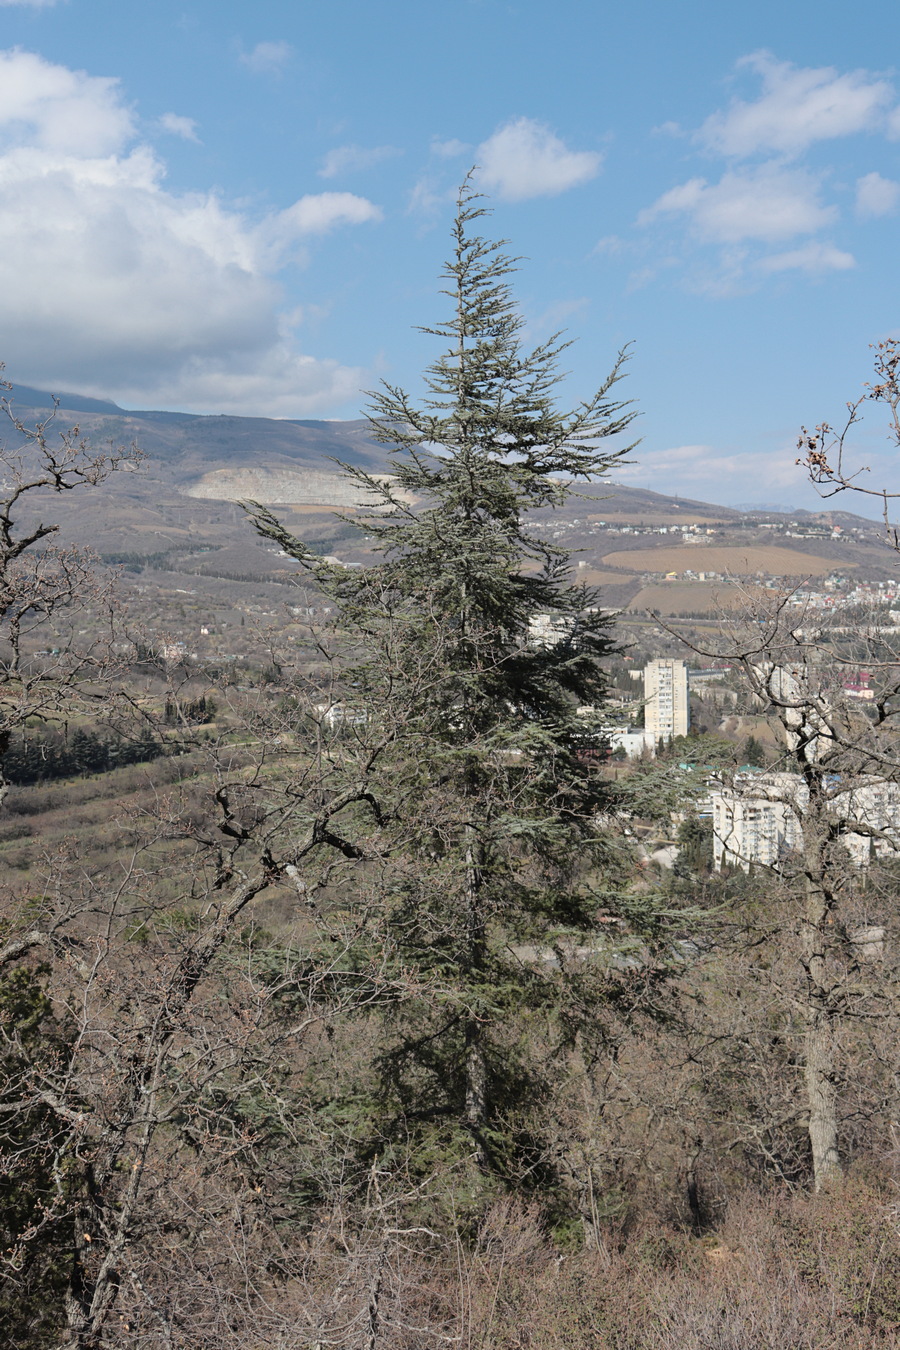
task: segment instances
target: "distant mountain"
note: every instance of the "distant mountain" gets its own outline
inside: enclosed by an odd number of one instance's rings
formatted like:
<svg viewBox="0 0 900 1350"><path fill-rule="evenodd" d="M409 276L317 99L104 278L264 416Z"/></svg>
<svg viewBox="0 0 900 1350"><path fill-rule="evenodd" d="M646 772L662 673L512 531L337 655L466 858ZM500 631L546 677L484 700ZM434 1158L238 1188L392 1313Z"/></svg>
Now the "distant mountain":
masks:
<svg viewBox="0 0 900 1350"><path fill-rule="evenodd" d="M126 501L139 515L174 510L186 529L194 501L198 523L219 505L250 498L278 506L322 511L359 505L359 491L342 476L337 460L376 474L390 473L390 455L373 439L367 420L340 421L276 419L123 409L111 401L69 393L59 395L59 421L63 426L73 422L99 447L106 443L136 443L146 456L138 474L116 474L100 495L110 503L99 515L82 505L104 538L112 528L119 542L129 527L115 518ZM580 487L560 514L564 519L641 524L727 523L758 516L819 517L846 526L862 519L847 512L786 512L773 506L739 509L602 480ZM15 411L26 423L43 419L55 403L51 392L18 385L11 396ZM87 530L86 520L79 511L75 534ZM153 536L169 537L153 520Z"/></svg>
<svg viewBox="0 0 900 1350"><path fill-rule="evenodd" d="M351 504L334 459L374 472L385 472L387 459L384 449L372 440L368 421L289 420L122 409L114 403L67 393L60 396L59 418L62 423L77 420L82 432L96 442L136 443L146 456L145 474L185 495L224 500L253 496L265 502ZM51 393L20 385L13 390L12 403L17 415L25 422L40 420L55 405Z"/></svg>
<svg viewBox="0 0 900 1350"><path fill-rule="evenodd" d="M734 508L712 504L687 497L666 495L642 488L602 480L584 490L593 497L596 492L598 502L609 502L606 511L611 516L623 516L646 517L648 523L655 522L659 516L659 522L686 523L695 517L699 519L725 521L740 518L741 512Z"/></svg>
<svg viewBox="0 0 900 1350"><path fill-rule="evenodd" d="M60 406L70 411L108 413L123 413L122 409L113 402L70 393L56 395L24 385L16 384L10 398L17 409L53 409L58 398Z"/></svg>

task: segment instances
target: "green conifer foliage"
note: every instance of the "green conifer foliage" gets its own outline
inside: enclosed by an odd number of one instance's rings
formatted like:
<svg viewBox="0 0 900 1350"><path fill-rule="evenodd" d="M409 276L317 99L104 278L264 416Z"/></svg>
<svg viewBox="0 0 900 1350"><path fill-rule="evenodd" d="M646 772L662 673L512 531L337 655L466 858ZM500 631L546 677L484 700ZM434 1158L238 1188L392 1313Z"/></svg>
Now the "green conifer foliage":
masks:
<svg viewBox="0 0 900 1350"><path fill-rule="evenodd" d="M758 767L764 767L766 763L765 749L759 740L752 735L747 738L743 748L743 757L745 762L750 765Z"/></svg>
<svg viewBox="0 0 900 1350"><path fill-rule="evenodd" d="M452 255L443 273L451 317L425 332L438 338L445 350L427 370L423 403L389 384L373 396L373 432L390 450L390 482L346 469L375 504L363 527L382 555L377 566L356 570L329 568L261 506L249 505L257 528L301 561L339 606L339 625L356 646L344 672L344 754L364 744L352 771L366 774L378 827L366 843L363 817L354 817L352 847L370 858L368 886L380 885L379 935L396 966L410 973L410 998L396 1001L382 1028L379 1089L368 1145L375 1151L411 1150L424 1166L467 1157L481 1174L539 1181L547 1167L532 1112L559 1067L561 1048L595 1025L597 1001L629 996L627 963L611 961L602 934L624 874L619 847L597 828L605 790L596 755L586 754L578 707L604 699L603 656L610 651L610 623L594 592L574 583L567 552L546 539L533 512L562 505L578 483L606 473L632 447L608 449L602 443L625 432L635 413L613 395L625 353L595 395L568 412L557 408L558 360L566 344L557 338L527 351L509 283L516 261L476 232L485 210L467 184L460 193Z"/></svg>

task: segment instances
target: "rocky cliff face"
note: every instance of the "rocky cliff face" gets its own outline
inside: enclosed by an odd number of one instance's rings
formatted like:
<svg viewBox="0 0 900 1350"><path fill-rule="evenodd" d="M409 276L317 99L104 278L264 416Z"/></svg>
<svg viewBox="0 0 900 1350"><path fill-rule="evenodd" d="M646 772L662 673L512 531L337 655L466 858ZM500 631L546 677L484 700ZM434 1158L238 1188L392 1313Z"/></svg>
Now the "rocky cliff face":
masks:
<svg viewBox="0 0 900 1350"><path fill-rule="evenodd" d="M343 508L368 506L367 495L359 486L336 471L299 468L271 467L264 465L216 469L204 474L193 483L181 486L181 492L193 498L229 501L252 500L265 504L334 506Z"/></svg>

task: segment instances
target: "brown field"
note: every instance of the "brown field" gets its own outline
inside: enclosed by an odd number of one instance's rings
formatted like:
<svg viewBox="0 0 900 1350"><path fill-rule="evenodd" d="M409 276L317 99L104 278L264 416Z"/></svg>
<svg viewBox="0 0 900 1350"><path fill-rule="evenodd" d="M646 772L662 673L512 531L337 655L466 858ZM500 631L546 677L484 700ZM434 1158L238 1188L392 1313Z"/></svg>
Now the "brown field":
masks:
<svg viewBox="0 0 900 1350"><path fill-rule="evenodd" d="M773 545L743 547L681 545L683 546L618 551L604 555L601 562L633 572L706 571L713 571L736 576L751 576L761 573L771 576L800 576L825 574L839 567L845 569L853 564Z"/></svg>
<svg viewBox="0 0 900 1350"><path fill-rule="evenodd" d="M620 585L626 580L621 573L602 570L589 564L584 568L579 567L574 574L574 578L577 582L592 586Z"/></svg>
<svg viewBox="0 0 900 1350"><path fill-rule="evenodd" d="M697 614L707 614L713 617L723 610L737 608L746 603L747 597L743 588L731 586L725 583L661 583L643 588L627 606L629 612L655 611L662 615Z"/></svg>
<svg viewBox="0 0 900 1350"><path fill-rule="evenodd" d="M572 560L573 564L572 578L575 582L592 586L614 585L620 586L629 580L619 572L614 572L598 568L585 558L585 567L578 566L579 559L576 553ZM522 567L523 572L530 575L536 575L541 571L541 564L536 560L529 560Z"/></svg>

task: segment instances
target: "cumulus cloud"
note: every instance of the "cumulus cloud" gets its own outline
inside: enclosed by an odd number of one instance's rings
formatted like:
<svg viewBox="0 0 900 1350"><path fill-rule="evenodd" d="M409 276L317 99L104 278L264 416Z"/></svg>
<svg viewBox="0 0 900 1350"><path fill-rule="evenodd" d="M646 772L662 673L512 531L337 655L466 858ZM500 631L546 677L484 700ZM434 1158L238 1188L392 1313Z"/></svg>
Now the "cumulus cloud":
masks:
<svg viewBox="0 0 900 1350"><path fill-rule="evenodd" d="M796 270L814 273L849 270L856 267L856 261L853 255L830 244L817 241L812 241L798 248L768 256L760 260L757 265L762 272L773 273Z"/></svg>
<svg viewBox="0 0 900 1350"><path fill-rule="evenodd" d="M765 276L792 271L814 276L850 270L856 266L854 255L829 240L847 195L836 192L829 202L827 186L842 184L842 176L818 165L815 173L802 160L816 145L861 133L900 138L900 108L894 86L888 79L864 70L841 72L832 67L798 67L761 50L738 62L738 67L759 78L760 90L756 99L734 98L727 107L712 114L692 137L708 158L715 155L725 159L724 172L692 177L667 191L637 216L642 226L678 221L687 225L687 249L682 242L681 251L687 258L693 245L708 246L698 261L690 258L691 288L713 296L736 294L759 285ZM862 219L888 215L900 208L900 183L872 171L856 180L856 216Z"/></svg>
<svg viewBox="0 0 900 1350"><path fill-rule="evenodd" d="M769 258L761 258L757 264L759 271L809 271L813 273L825 271L848 271L858 263L853 256L832 244L820 243L816 240L799 248L792 248L779 254L769 254Z"/></svg>
<svg viewBox="0 0 900 1350"><path fill-rule="evenodd" d="M888 82L861 71L840 74L833 68L802 68L776 60L770 52L760 51L745 58L739 64L752 70L762 78L762 93L756 101L733 100L727 110L714 113L702 126L697 137L706 147L728 156L744 157L762 153L795 155L817 142L884 127L889 106L894 102L894 90Z"/></svg>
<svg viewBox="0 0 900 1350"><path fill-rule="evenodd" d="M875 171L857 179L856 210L862 218L880 217L893 213L900 200L900 186L897 182L883 177Z"/></svg>
<svg viewBox="0 0 900 1350"><path fill-rule="evenodd" d="M123 402L162 402L200 410L228 406L232 411L263 412L288 409L294 416L329 408L337 393L356 386L357 373L298 353L293 335L281 315L277 268L302 256L307 243L331 229L379 219L375 205L349 193L307 194L285 209L254 220L211 193L175 194L164 187L165 166L151 147L134 143L135 122L116 81L70 71L27 52L0 53L0 190L5 208L0 215L0 348L17 380L93 391L101 386Z"/></svg>
<svg viewBox="0 0 900 1350"><path fill-rule="evenodd" d="M174 370L153 373L157 376L129 383L126 378L115 390L115 398L125 407L167 407L239 415L259 415L281 417L327 415L329 410L356 399L369 378L365 370L298 353L292 333L286 329L271 347L244 353L239 363L223 355L192 356ZM92 385L83 381L78 388L102 398L109 385L96 379Z"/></svg>
<svg viewBox="0 0 900 1350"><path fill-rule="evenodd" d="M454 158L471 150L471 145L456 138L452 138L444 141L437 139L432 140L430 148L432 153L442 158Z"/></svg>
<svg viewBox="0 0 900 1350"><path fill-rule="evenodd" d="M199 144L199 138L196 133L197 123L193 119L169 112L164 114L158 119L159 125L164 131L182 138Z"/></svg>
<svg viewBox="0 0 900 1350"><path fill-rule="evenodd" d="M476 152L479 185L500 198L510 201L518 201L540 196L553 196L589 180L598 174L603 157L598 153L587 151L572 151L546 125L525 117L519 117L504 124L479 146Z"/></svg>
<svg viewBox="0 0 900 1350"><path fill-rule="evenodd" d="M769 164L754 170L727 172L718 183L710 185L704 178L695 178L666 192L649 208L639 214L639 223L645 225L668 215L686 215L697 235L708 242L731 244L747 240L777 242L815 231L829 224L836 215L835 209L820 202L818 179L803 169L789 169Z"/></svg>
<svg viewBox="0 0 900 1350"><path fill-rule="evenodd" d="M640 459L616 468L616 478L637 485L653 486L656 491L683 491L686 487L699 498L714 501L721 500L723 483L727 482L731 501L743 494L758 495L760 483L765 482L768 488L785 488L805 484L804 472L795 465L796 454L790 445L766 451L753 450L736 452L704 444L693 444L640 452Z"/></svg>
<svg viewBox="0 0 900 1350"><path fill-rule="evenodd" d="M0 52L0 135L7 146L18 144L55 152L75 152L81 155L103 155L119 149L135 131L133 112L123 101L120 82L113 78L93 76L45 61L42 57L19 49Z"/></svg>
<svg viewBox="0 0 900 1350"><path fill-rule="evenodd" d="M241 62L255 74L268 74L277 73L281 71L293 55L293 49L285 40L277 41L261 41L249 52L241 52L240 57Z"/></svg>
<svg viewBox="0 0 900 1350"><path fill-rule="evenodd" d="M319 176L327 179L349 173L368 169L387 159L395 157L403 153L399 148L388 145L369 148L350 144L334 148L325 155L322 167L318 172Z"/></svg>
<svg viewBox="0 0 900 1350"><path fill-rule="evenodd" d="M325 234L337 226L373 222L381 219L381 211L367 200L350 193L329 192L306 195L285 210L270 214L249 233L257 248L258 256L268 268L274 270L293 257L309 236Z"/></svg>

